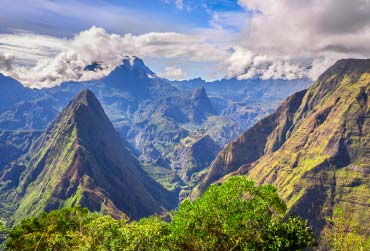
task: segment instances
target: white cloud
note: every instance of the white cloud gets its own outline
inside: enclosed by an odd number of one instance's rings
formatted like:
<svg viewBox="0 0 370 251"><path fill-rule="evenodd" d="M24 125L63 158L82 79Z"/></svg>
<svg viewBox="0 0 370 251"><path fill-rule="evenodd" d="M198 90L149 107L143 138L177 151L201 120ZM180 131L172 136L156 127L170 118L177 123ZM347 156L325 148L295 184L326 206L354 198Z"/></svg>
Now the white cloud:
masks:
<svg viewBox="0 0 370 251"><path fill-rule="evenodd" d="M170 80L184 80L186 77L187 76L185 72L181 68L174 66L168 66L166 67L165 68L165 72L159 74L160 77L166 78Z"/></svg>
<svg viewBox="0 0 370 251"><path fill-rule="evenodd" d="M33 34L29 33L21 33L17 34L0 34L0 52L4 53L8 53L12 54L15 58L15 63L23 65L36 64L40 60L49 58L55 56L59 53L67 49L67 42L66 40L49 36Z"/></svg>
<svg viewBox="0 0 370 251"><path fill-rule="evenodd" d="M224 48L208 42L202 37L195 35L188 35L176 33L149 33L137 36L130 34L121 35L107 33L103 28L93 27L89 29L81 32L71 39L61 39L45 36L40 36L33 34L4 34L0 36L0 53L7 53L8 58L12 57L12 68L2 69L5 74L15 78L27 86L38 88L53 86L65 81L82 81L100 78L106 75L113 69L120 64L125 55L133 55L141 57L174 58L191 61L200 62L223 62L229 55ZM85 67L94 62L101 62L103 69L97 72L91 71L84 71ZM26 43L26 47L21 45Z"/></svg>
<svg viewBox="0 0 370 251"><path fill-rule="evenodd" d="M269 50L273 52L278 52L282 54L296 54L319 53L325 51L343 51L344 47L347 52L355 52L359 50L363 53L364 45L369 42L370 36L369 32L370 24L370 1L366 0L278 0L239 0L239 3L249 9L257 10L260 12L255 14L249 28L245 30L244 38L249 38L244 40L244 45L257 50ZM354 41L348 40L349 37L357 38ZM370 52L369 48L366 53Z"/></svg>
<svg viewBox="0 0 370 251"><path fill-rule="evenodd" d="M125 55L133 55L153 61L166 61L159 69L163 69L163 65L175 65L180 69L168 68L162 75L173 76L172 78L184 77L184 70L192 77L194 71L187 66L193 64L195 68L199 65L208 64L216 76L235 77L241 79L260 77L264 79L273 78L283 78L288 79L307 77L314 79L338 59L349 57L361 58L370 56L370 0L238 0L239 4L245 8L245 12L210 12L209 27L194 28L186 34L175 32L153 32L136 35L128 33L123 35L111 34L101 28L93 27L78 34L74 38L64 39L34 34L0 34L0 71L17 79L27 86L36 87L54 86L61 82L70 80L79 81L99 78L107 74L120 63ZM103 69L97 72L88 72L83 69L93 62L102 62ZM48 0L43 7L55 11L67 10ZM185 8L190 1L162 0Z"/></svg>
<svg viewBox="0 0 370 251"><path fill-rule="evenodd" d="M268 57L269 67L255 68L244 67L245 72L239 70L240 76L254 76L256 72L262 76L271 77L280 75L299 76L303 75L315 79L327 66L344 57L357 57L361 58L370 56L370 0L355 0L351 1L345 0L241 0L237 1L247 10L254 12L253 18L241 34L238 45L253 54L252 59L259 56ZM229 75L235 75L235 67L230 67ZM238 57L233 55L229 62Z"/></svg>
<svg viewBox="0 0 370 251"><path fill-rule="evenodd" d="M288 80L306 77L306 73L304 68L290 62L289 58L279 57L273 57L265 55L258 55L249 50L247 50L241 47L237 47L234 52L229 58L226 62L227 68L227 76L230 78L235 77L239 79L261 78L262 79L288 79Z"/></svg>

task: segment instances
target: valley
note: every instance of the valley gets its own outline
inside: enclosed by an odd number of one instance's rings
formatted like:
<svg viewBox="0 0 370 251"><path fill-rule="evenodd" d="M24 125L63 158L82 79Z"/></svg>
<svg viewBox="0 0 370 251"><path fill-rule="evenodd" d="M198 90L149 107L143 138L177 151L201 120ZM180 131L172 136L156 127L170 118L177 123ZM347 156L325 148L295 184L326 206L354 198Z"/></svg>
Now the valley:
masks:
<svg viewBox="0 0 370 251"><path fill-rule="evenodd" d="M20 94L16 100L11 96L7 95L2 100L4 110L0 115L0 130L4 132L18 132L23 131L28 133L45 130L63 108L83 89L90 89L97 97L115 128L149 175L168 189L178 194L179 200L186 198L205 170L212 162L219 150L245 130L264 117L271 113L283 99L296 91L303 89L310 85L310 80L249 80L245 81L233 80L223 80L215 82L206 82L198 79L186 82L171 81L158 77L138 57L128 57L122 63L105 78L88 82L68 82L52 88L36 89L25 88L17 81L3 76L0 82L8 83L0 87L9 91L13 90ZM4 138L0 143L1 146L13 145L21 152L25 152L13 143L11 139Z"/></svg>

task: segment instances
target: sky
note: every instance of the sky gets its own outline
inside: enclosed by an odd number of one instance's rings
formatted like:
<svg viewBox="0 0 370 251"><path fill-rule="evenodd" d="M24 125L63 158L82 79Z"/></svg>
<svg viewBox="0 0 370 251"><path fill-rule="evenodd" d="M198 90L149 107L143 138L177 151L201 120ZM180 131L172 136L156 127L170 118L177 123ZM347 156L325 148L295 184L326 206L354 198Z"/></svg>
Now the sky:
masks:
<svg viewBox="0 0 370 251"><path fill-rule="evenodd" d="M200 77L207 80L226 78L248 79L258 77L264 79L285 79L308 78L315 80L323 71L337 60L343 58L370 58L370 0L161 0L59 0L0 0L0 73L16 78L24 85L36 88L55 86L65 81L84 81L103 77L120 64L125 56L138 56L160 77L179 80ZM102 65L102 69L96 72L84 70L86 66L97 61Z"/></svg>

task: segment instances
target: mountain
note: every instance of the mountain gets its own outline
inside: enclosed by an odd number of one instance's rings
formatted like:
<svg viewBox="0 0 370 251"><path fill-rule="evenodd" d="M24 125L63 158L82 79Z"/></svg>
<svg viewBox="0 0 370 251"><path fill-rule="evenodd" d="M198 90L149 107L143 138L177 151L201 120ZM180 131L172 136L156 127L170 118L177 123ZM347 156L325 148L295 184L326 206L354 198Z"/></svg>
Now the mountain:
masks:
<svg viewBox="0 0 370 251"><path fill-rule="evenodd" d="M171 160L171 169L175 171L179 176L184 183L182 189L180 196L180 200L186 198L189 194L194 185L198 183L202 173L210 164L215 158L217 154L220 149L220 146L214 142L210 136L204 132L194 132L187 137L182 139L180 143L176 145L175 150L168 156Z"/></svg>
<svg viewBox="0 0 370 251"><path fill-rule="evenodd" d="M205 162L193 161L192 157L186 157L173 156L174 152L182 152L182 141L197 141L198 137L192 137L199 134L210 137L209 145L214 149L213 143L220 149L257 121L273 112L275 108L282 100L292 93L303 88L308 84L307 80L284 81L280 80L263 80L259 79L244 81L234 79L211 82L196 80L194 85L186 81L179 83L160 78L146 66L142 59L135 57L125 57L120 65L109 74L101 79L83 82L67 82L55 87L36 90L24 87L19 82L6 78L12 82L11 86L4 85L5 89L21 94L16 100L12 100L0 113L0 130L24 131L45 130L72 98L84 89L92 90L100 101L107 115L122 138L126 140L131 150L151 177L160 182L172 191L193 186L193 181L182 173L183 168L173 168L181 162L181 166L190 166L200 174L206 166ZM97 61L86 67L86 71L93 71L102 66ZM203 151L199 148L194 149L200 153L191 153L197 156L202 155ZM198 174L192 173L191 175L198 178ZM0 144L6 144L5 138ZM0 90L2 84L0 77Z"/></svg>
<svg viewBox="0 0 370 251"><path fill-rule="evenodd" d="M156 213L160 213L175 206L176 202L174 196L157 183L147 176L136 159L129 151L127 142L124 142L114 128L94 94L88 90L82 90L59 115L48 128L34 143L26 155L21 158L17 165L9 165L2 173L0 195L5 203L13 195L16 201L10 201L16 209L11 218L19 220L23 217L37 214L43 211L48 211L65 206L70 206L78 204L93 211L102 211L117 217L123 212L131 218L135 219ZM6 179L15 167L22 170L11 176L12 182ZM15 184L12 190L8 184ZM2 211L6 204L2 203Z"/></svg>
<svg viewBox="0 0 370 251"><path fill-rule="evenodd" d="M156 76L144 63L142 59L135 57L127 57L123 60L122 64L115 69L106 77L102 80L107 87L114 89L123 90L136 99L142 100L143 99L147 99L154 95L162 96L177 90L173 87L165 83L158 78Z"/></svg>
<svg viewBox="0 0 370 251"><path fill-rule="evenodd" d="M197 188L193 191L192 196L196 197L204 191L208 185L218 180L222 181L231 175L245 175L259 183L269 183L277 186L281 196L285 199L291 212L309 220L317 234L326 226L326 217L331 216L335 207L351 207L354 211L354 215L369 228L369 223L366 219L370 217L370 67L370 60L361 60L349 59L339 61L325 72L308 90L299 92L291 96L272 114L259 122L226 147L217 157L203 177Z"/></svg>
<svg viewBox="0 0 370 251"><path fill-rule="evenodd" d="M290 95L296 92L309 87L313 83L308 79L297 79L293 80L273 79L263 80L258 78L254 79L239 80L234 78L228 79L224 79L208 82L200 78L195 78L197 79L178 81L171 81L170 83L177 88L181 90L192 90L203 87L210 97L222 97L234 102L242 102L246 100L256 102L263 100L268 100L278 102L277 105L284 99Z"/></svg>
<svg viewBox="0 0 370 251"><path fill-rule="evenodd" d="M10 109L0 114L0 128L3 128L7 130L41 130L45 128L57 115L59 110L59 106L55 100L49 97L41 97L25 101L21 101L12 106Z"/></svg>
<svg viewBox="0 0 370 251"><path fill-rule="evenodd" d="M34 98L34 91L31 89L24 87L21 83L10 77L7 77L0 73L0 113L4 112L5 111L10 108L17 103L22 101L26 101L31 99Z"/></svg>
<svg viewBox="0 0 370 251"><path fill-rule="evenodd" d="M192 97L191 116L192 120L195 122L200 123L206 120L208 116L213 115L217 115L216 109L213 106L203 86L197 89L196 89Z"/></svg>
<svg viewBox="0 0 370 251"><path fill-rule="evenodd" d="M23 154L27 153L31 146L34 140L41 135L42 131L10 131L0 130L0 173L8 164L22 156Z"/></svg>

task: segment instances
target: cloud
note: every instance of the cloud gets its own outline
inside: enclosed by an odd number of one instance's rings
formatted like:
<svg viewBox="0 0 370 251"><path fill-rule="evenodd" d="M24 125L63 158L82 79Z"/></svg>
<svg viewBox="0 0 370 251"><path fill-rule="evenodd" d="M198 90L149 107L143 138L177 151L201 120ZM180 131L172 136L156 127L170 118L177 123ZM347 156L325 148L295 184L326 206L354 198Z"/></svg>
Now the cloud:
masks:
<svg viewBox="0 0 370 251"><path fill-rule="evenodd" d="M70 38L63 38L26 33L0 34L0 71L17 79L25 85L38 88L53 86L65 81L79 81L95 79L106 75L120 63L125 55L133 55L150 60L159 71L169 65L176 65L177 68L167 69L161 74L177 78L184 77L184 71L192 77L200 72L200 65L210 78L230 77L243 79L260 77L264 79L273 78L291 79L305 77L316 79L324 70L338 59L352 57L359 58L370 57L370 0L238 0L244 11L209 11L208 27L194 27L186 33L172 32L148 32L140 35L128 33L121 35L109 33L104 29L93 26ZM43 4L37 9L48 10L59 15L71 9L66 5L59 5L52 1L39 2ZM102 62L102 69L96 72L86 72L83 68L94 62ZM167 3L177 4L184 9L192 1L161 0ZM91 13L84 17L88 19L98 13L97 6L92 6ZM114 24L119 13L114 13ZM105 7L104 13L108 14L109 7ZM78 11L69 15L76 17ZM131 26L128 21L125 26Z"/></svg>
<svg viewBox="0 0 370 251"><path fill-rule="evenodd" d="M287 73L299 76L304 75L314 79L322 72L318 71L333 63L338 59L345 57L356 57L361 58L370 56L370 0L355 0L351 1L341 0L238 0L239 4L249 11L253 12L252 21L244 28L237 45L253 53L252 58L267 57L270 66L261 68L245 67L245 71L241 72L239 76L254 76L255 71L263 76L287 75ZM234 74L235 70L231 66L229 74ZM278 70L282 66L287 69L282 72ZM275 68L272 71L271 65ZM238 57L233 54L233 58Z"/></svg>
<svg viewBox="0 0 370 251"><path fill-rule="evenodd" d="M194 35L188 35L177 33L149 33L137 36L130 34L120 35L107 33L103 28L92 27L89 29L81 32L71 39L62 39L46 36L40 36L33 34L4 34L0 36L0 53L12 55L13 61L17 62L11 69L1 70L6 74L15 78L27 86L36 88L49 87L54 86L66 81L86 81L103 77L120 64L126 55L133 55L141 57L164 58L175 58L180 60L184 60L198 62L223 62L229 55L225 48L208 42L200 36ZM96 72L92 71L85 71L84 68L94 62L101 62L102 69ZM23 42L26 46L22 46Z"/></svg>
<svg viewBox="0 0 370 251"><path fill-rule="evenodd" d="M245 49L241 47L237 47L234 52L229 58L226 62L227 68L227 76L230 78L236 77L238 79L248 79L252 78L271 79L286 79L290 80L295 79L306 77L305 69L304 68L290 62L289 58L279 57L273 57L265 55L259 55L255 54L251 51Z"/></svg>
<svg viewBox="0 0 370 251"><path fill-rule="evenodd" d="M159 76L165 78L172 80L184 80L186 77L187 76L185 72L181 68L174 66L167 66L166 68L165 66L165 71L164 73L160 73Z"/></svg>
<svg viewBox="0 0 370 251"><path fill-rule="evenodd" d="M346 48L350 51L357 51L358 47L358 40L362 43L369 41L370 15L370 1L366 0L355 0L351 1L343 0L266 0L262 1L256 0L239 0L240 4L248 9L258 11L254 16L249 29L245 29L245 45L258 49L263 49L285 53L303 54L302 48L307 53L317 53L331 49L339 48L338 45ZM358 38L355 41L343 40L351 36ZM361 46L361 52L364 46Z"/></svg>
<svg viewBox="0 0 370 251"><path fill-rule="evenodd" d="M7 72L11 71L13 67L14 63L14 56L9 55L5 54L0 54L0 71Z"/></svg>
<svg viewBox="0 0 370 251"><path fill-rule="evenodd" d="M0 52L4 53L13 54L15 63L22 65L26 65L35 64L40 60L45 59L56 56L59 53L63 51L68 49L67 41L64 39L57 38L49 36L35 34L29 33L20 33L16 34L0 34Z"/></svg>

